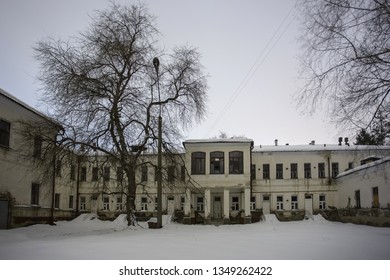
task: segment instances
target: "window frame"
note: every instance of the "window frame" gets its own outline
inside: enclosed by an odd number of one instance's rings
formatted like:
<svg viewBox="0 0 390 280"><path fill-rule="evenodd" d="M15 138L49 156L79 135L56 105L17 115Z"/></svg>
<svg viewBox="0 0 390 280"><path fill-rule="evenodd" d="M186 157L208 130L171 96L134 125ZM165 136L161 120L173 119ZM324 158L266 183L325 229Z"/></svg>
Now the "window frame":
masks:
<svg viewBox="0 0 390 280"><path fill-rule="evenodd" d="M214 152L210 152L210 174L216 175L223 174L224 174L225 167L224 169L225 160L224 162L225 153L222 151L212 151ZM216 168L216 165L218 165L218 168Z"/></svg>
<svg viewBox="0 0 390 280"><path fill-rule="evenodd" d="M310 179L311 177L311 163L304 163L304 178L306 179Z"/></svg>
<svg viewBox="0 0 390 280"><path fill-rule="evenodd" d="M79 209L81 211L86 211L86 196L80 196Z"/></svg>
<svg viewBox="0 0 390 280"><path fill-rule="evenodd" d="M238 211L240 210L239 206L240 208L240 200L239 196L235 195L231 197L231 210L234 211Z"/></svg>
<svg viewBox="0 0 390 280"><path fill-rule="evenodd" d="M10 147L11 129L11 123L2 119L0 119L0 147L6 148L9 149Z"/></svg>
<svg viewBox="0 0 390 280"><path fill-rule="evenodd" d="M291 163L290 166L290 178L293 179L298 179L298 164L296 163Z"/></svg>
<svg viewBox="0 0 390 280"><path fill-rule="evenodd" d="M323 163L318 163L318 178L322 178L320 179L326 178L325 169L325 163L321 162Z"/></svg>
<svg viewBox="0 0 390 280"><path fill-rule="evenodd" d="M244 174L244 153L241 151L233 151L229 152L229 174L235 175L238 174Z"/></svg>
<svg viewBox="0 0 390 280"><path fill-rule="evenodd" d="M299 207L298 200L298 195L291 195L291 210L299 210L298 207Z"/></svg>
<svg viewBox="0 0 390 280"><path fill-rule="evenodd" d="M191 174L194 175L205 175L206 152L205 154L205 152L197 151L199 152L192 152L191 155Z"/></svg>
<svg viewBox="0 0 390 280"><path fill-rule="evenodd" d="M276 198L276 209L279 210L284 210L284 204L283 206L284 199L283 201L283 196L279 195Z"/></svg>
<svg viewBox="0 0 390 280"><path fill-rule="evenodd" d="M277 163L276 166L276 179L283 179L283 163Z"/></svg>
<svg viewBox="0 0 390 280"><path fill-rule="evenodd" d="M319 209L324 210L326 209L326 196L325 194L321 194L320 196L319 194Z"/></svg>
<svg viewBox="0 0 390 280"><path fill-rule="evenodd" d="M332 162L331 167L332 165L332 178L334 178L338 176L339 172L339 163L337 162Z"/></svg>
<svg viewBox="0 0 390 280"><path fill-rule="evenodd" d="M146 197L141 197L141 211L148 211L148 198Z"/></svg>
<svg viewBox="0 0 390 280"><path fill-rule="evenodd" d="M263 164L263 179L268 180L270 179L270 164Z"/></svg>
<svg viewBox="0 0 390 280"><path fill-rule="evenodd" d="M32 183L31 186L31 205L39 205L40 188L40 184L38 183Z"/></svg>
<svg viewBox="0 0 390 280"><path fill-rule="evenodd" d="M198 212L204 212L204 200L203 196L199 196L195 199L197 199L196 208Z"/></svg>
<svg viewBox="0 0 390 280"><path fill-rule="evenodd" d="M60 195L59 193L55 193L54 202L54 208L56 209L60 209Z"/></svg>

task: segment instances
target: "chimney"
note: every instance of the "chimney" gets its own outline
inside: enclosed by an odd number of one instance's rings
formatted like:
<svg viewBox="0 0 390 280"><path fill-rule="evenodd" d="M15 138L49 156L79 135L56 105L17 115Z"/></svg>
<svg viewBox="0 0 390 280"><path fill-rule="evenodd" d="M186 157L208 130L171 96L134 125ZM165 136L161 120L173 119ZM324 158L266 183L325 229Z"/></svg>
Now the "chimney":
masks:
<svg viewBox="0 0 390 280"><path fill-rule="evenodd" d="M342 144L343 139L344 138L340 137L338 139L339 144L337 145L341 146Z"/></svg>
<svg viewBox="0 0 390 280"><path fill-rule="evenodd" d="M345 144L345 145L349 146L350 144L348 142L348 137L346 137L344 138Z"/></svg>
<svg viewBox="0 0 390 280"><path fill-rule="evenodd" d="M278 146L278 139L275 139L275 146Z"/></svg>
<svg viewBox="0 0 390 280"><path fill-rule="evenodd" d="M315 140L312 140L309 145L315 145Z"/></svg>

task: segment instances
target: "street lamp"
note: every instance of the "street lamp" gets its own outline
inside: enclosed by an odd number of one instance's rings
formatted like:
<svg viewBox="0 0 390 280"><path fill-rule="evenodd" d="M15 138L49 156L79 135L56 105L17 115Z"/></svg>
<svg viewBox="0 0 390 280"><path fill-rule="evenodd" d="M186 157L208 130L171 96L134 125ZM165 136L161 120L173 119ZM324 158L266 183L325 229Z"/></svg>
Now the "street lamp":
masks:
<svg viewBox="0 0 390 280"><path fill-rule="evenodd" d="M161 228L162 226L162 126L161 107L161 103L160 105L159 103L160 109L159 107L158 128L158 169L157 167L158 173L158 178L157 193L157 228ZM157 75L157 83L159 102L160 103L160 98L159 77L159 60L156 56L153 60L153 64Z"/></svg>

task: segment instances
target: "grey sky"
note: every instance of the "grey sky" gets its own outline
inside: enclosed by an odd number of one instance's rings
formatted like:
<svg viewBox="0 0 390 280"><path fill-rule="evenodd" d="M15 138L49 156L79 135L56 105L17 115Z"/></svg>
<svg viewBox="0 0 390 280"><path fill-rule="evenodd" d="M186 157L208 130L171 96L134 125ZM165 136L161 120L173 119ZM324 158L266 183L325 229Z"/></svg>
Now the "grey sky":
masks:
<svg viewBox="0 0 390 280"><path fill-rule="evenodd" d="M221 130L231 135L244 135L255 140L256 145L273 144L274 139L279 139L279 143L306 144L313 140L319 143L336 143L339 133L332 127L321 112L311 116L301 114L296 107L293 99L294 95L302 84L298 77L298 22L296 18L296 11L292 10L295 0L192 0L147 0L141 1L117 0L118 3L146 3L151 14L156 16L157 27L162 34L161 43L168 50L174 46L186 44L197 47L202 56L202 62L209 77L209 86L208 115L204 122L189 130L187 138L205 138L217 136ZM94 10L109 7L109 1L101 0L0 0L0 87L29 104L42 110L38 105L38 63L34 60L32 48L39 40L51 35L65 40L71 36L75 36L87 27ZM339 135L347 137L352 135Z"/></svg>

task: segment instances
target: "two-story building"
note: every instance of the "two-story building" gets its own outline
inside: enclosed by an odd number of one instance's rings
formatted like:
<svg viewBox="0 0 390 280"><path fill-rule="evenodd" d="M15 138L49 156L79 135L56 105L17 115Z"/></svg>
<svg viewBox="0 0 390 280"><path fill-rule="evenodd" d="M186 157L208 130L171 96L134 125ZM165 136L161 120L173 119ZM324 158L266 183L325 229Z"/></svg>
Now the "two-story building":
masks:
<svg viewBox="0 0 390 280"><path fill-rule="evenodd" d="M183 150L172 156L163 153L162 209L164 213L181 216L180 220L184 223L250 223L255 213L274 213L287 216L299 214L309 215L335 207L339 208L350 207L386 208L390 203L389 162L390 146L358 146L340 142L336 144L317 144L313 141L306 145L288 145L256 146L251 139L243 138L227 139L199 139L183 141ZM59 125L5 91L0 90L0 226L6 228L20 224L49 221L74 217L81 213L91 212L111 220L126 210L126 191L123 182L123 168L115 160L97 152L81 153L70 152L65 156L58 157L48 156L46 165L41 165L44 158L42 146L49 141L36 133L40 130L27 133L24 124L28 121L47 123L52 130L44 136L55 139ZM146 150L142 154L135 180L137 185L135 203L138 216L152 217L157 213L157 155Z"/></svg>
<svg viewBox="0 0 390 280"><path fill-rule="evenodd" d="M54 168L53 158L43 158L42 147L48 141L54 142L59 126L46 116L13 96L4 90L0 88L0 228L9 228L11 224L29 222L48 222L53 217L54 213L52 212L54 200L53 188L55 184L53 180ZM45 136L51 139L43 139L42 134L35 133L30 125L35 124L38 130L45 131Z"/></svg>

